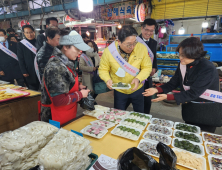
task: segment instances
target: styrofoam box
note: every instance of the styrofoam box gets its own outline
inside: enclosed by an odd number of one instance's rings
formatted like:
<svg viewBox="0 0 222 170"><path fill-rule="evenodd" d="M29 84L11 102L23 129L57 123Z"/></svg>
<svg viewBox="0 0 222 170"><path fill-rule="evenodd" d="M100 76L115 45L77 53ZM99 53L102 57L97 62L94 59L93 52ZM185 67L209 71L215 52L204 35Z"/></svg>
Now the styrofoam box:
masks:
<svg viewBox="0 0 222 170"><path fill-rule="evenodd" d="M124 83L121 84L125 85L127 84L129 86L127 87L113 87L114 84L119 84L117 83L113 83L111 88L114 89L118 89L127 90L131 88L131 85L130 84Z"/></svg>
<svg viewBox="0 0 222 170"><path fill-rule="evenodd" d="M221 143L217 143L211 142L206 141L205 136L204 138L204 134L208 134L222 137L222 135L214 134L215 133L202 132L202 135L203 141L210 143L217 144L218 145L222 145L222 140Z"/></svg>
<svg viewBox="0 0 222 170"><path fill-rule="evenodd" d="M130 117L130 114L132 113L137 113L147 116L151 117L150 118L150 119L146 121L143 121L144 122L150 122L151 118L152 120L152 115L148 114L146 114L138 112L131 111L130 113L129 111L129 113L126 117L126 118L135 119L139 121L141 121L141 120L138 119L140 118L136 118Z"/></svg>
<svg viewBox="0 0 222 170"><path fill-rule="evenodd" d="M167 136L172 136L173 130L170 128L163 126L157 125L158 126L165 128L167 128L170 132L170 134L169 135L163 134ZM154 132L155 131L150 130L150 129L151 126L155 126L156 124L149 124L147 128L148 131ZM155 132L157 133L158 133L160 132ZM164 133L159 133L162 134Z"/></svg>
<svg viewBox="0 0 222 170"><path fill-rule="evenodd" d="M148 134L155 134L167 137L169 142L165 143L166 145L170 145L172 140L172 138L166 135L159 133L150 131L146 131L143 136L144 139L149 140L155 141L157 140L148 139L150 138L145 138L145 135ZM159 142L158 140L157 142Z"/></svg>
<svg viewBox="0 0 222 170"><path fill-rule="evenodd" d="M111 122L107 121L104 122L109 122L109 125L106 127L103 128L109 129L115 126L115 124ZM96 120L91 122L89 122L93 125L97 125L95 123L99 122L100 121L105 121L103 120Z"/></svg>
<svg viewBox="0 0 222 170"><path fill-rule="evenodd" d="M165 120L171 123L170 124L169 128L173 128L174 126L174 122L169 120ZM156 124L152 122L156 119L159 120L164 120L166 119L153 118L151 120L151 124ZM169 126L164 126L167 127ZM161 124L161 126L162 126L162 125Z"/></svg>
<svg viewBox="0 0 222 170"><path fill-rule="evenodd" d="M202 159L203 163L202 170L206 170L207 165L206 164L206 159L203 157L196 154L194 154L190 152L187 153L190 153L198 158ZM186 154L187 151L180 149L176 148L172 148L173 151L185 152ZM189 169L195 169L190 167L189 167L185 165L178 163L176 164L179 165Z"/></svg>
<svg viewBox="0 0 222 170"><path fill-rule="evenodd" d="M93 125L89 125L87 126L79 132L83 133L85 135L95 138L100 139L104 137L105 135L106 133L107 135L108 130L106 128L99 126ZM100 137L96 137L92 135L88 134L85 133L86 129L87 129L91 126L100 127L104 129L104 134Z"/></svg>
<svg viewBox="0 0 222 170"><path fill-rule="evenodd" d="M207 144L213 145L216 146L222 147L222 145L215 144L215 143L206 142L204 143L207 154L212 155L218 157L222 157L222 155L220 156L221 155L216 155L210 154L209 150L207 146Z"/></svg>
<svg viewBox="0 0 222 170"><path fill-rule="evenodd" d="M191 141L192 142L199 144L203 144L202 137L198 134L190 132L178 130L174 130L173 135L175 138L178 138L180 137L176 137L175 133L176 135L176 132L181 132L190 134L194 134L195 135L199 138L200 142L197 142ZM184 138L180 138L181 139L182 139ZM185 140L186 140L188 139L184 139ZM189 140L187 141L189 141L191 140Z"/></svg>
<svg viewBox="0 0 222 170"><path fill-rule="evenodd" d="M111 134L121 137L127 139L135 141L137 141L140 137L142 133L142 130L128 126L124 125L119 124L121 125L117 125L111 132ZM140 132L140 134L136 140L130 139L132 138L127 138L120 135L118 135L114 133L115 129L119 127L120 126L124 126L128 128L133 129Z"/></svg>
<svg viewBox="0 0 222 170"><path fill-rule="evenodd" d="M96 110L90 111L86 110L82 113L85 115L90 116L96 118L100 115L105 114L107 113L104 111ZM94 115L97 113L98 113L98 115Z"/></svg>
<svg viewBox="0 0 222 170"><path fill-rule="evenodd" d="M210 168L210 170L214 170L213 166L211 162L212 158L214 158L221 159L222 161L222 157L212 156L214 155L208 155L208 160Z"/></svg>
<svg viewBox="0 0 222 170"><path fill-rule="evenodd" d="M197 154L186 150L184 151L190 152L190 153L202 156L205 156L205 153L204 146L200 144L198 144L194 142L188 141L191 143L195 145L198 145L201 151L201 154ZM175 139L179 139L177 140L181 141L186 139L177 138L173 138L172 142L172 146L175 148L181 149L177 147L175 147L174 143ZM182 148L181 150L183 150Z"/></svg>
<svg viewBox="0 0 222 170"><path fill-rule="evenodd" d="M146 139L141 139L137 147L137 148L141 150L139 146L140 144L140 143L144 142L148 142L152 144L156 144L156 145L160 142ZM146 154L159 158L159 156L154 155L148 152L145 152Z"/></svg>
<svg viewBox="0 0 222 170"><path fill-rule="evenodd" d="M200 134L201 132L201 131L200 127L193 125L179 122L175 122L174 127L175 130L179 130L180 129L176 129L176 125L179 124L183 124L196 127L197 129L197 133L195 134Z"/></svg>
<svg viewBox="0 0 222 170"><path fill-rule="evenodd" d="M123 118L125 119L121 119L123 120L119 123L125 126L129 126L130 127L137 128L132 126L126 125L124 124L124 120L127 119L132 119L130 118ZM145 130L146 126L147 126L148 122L143 122L145 123L146 123L146 124L143 129L140 130ZM142 122L144 121L139 121ZM138 129L139 129L139 128L138 127Z"/></svg>

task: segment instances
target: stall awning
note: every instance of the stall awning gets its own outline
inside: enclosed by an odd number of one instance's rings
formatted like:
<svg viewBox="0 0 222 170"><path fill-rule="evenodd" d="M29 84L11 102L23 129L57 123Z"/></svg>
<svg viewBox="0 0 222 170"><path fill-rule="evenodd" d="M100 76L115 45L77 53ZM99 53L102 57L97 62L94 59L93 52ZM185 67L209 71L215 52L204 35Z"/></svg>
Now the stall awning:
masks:
<svg viewBox="0 0 222 170"><path fill-rule="evenodd" d="M152 3L154 8L153 9L151 17L158 20L159 19L164 19L165 5L165 1L166 1L166 8L165 19L182 18L183 18L183 7L184 9L184 18L193 17L202 17L206 16L206 12L207 8L208 0L185 0L185 9L184 6L184 0L160 0L162 1L160 3L159 0L153 0ZM222 15L222 0L209 0L208 10L207 15L209 16Z"/></svg>

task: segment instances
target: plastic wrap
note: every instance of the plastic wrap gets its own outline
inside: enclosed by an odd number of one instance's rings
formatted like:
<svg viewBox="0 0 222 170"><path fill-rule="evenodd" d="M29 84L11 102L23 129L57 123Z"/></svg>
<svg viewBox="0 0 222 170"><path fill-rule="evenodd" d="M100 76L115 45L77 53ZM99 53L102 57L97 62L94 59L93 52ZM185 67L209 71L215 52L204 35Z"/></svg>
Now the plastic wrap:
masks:
<svg viewBox="0 0 222 170"><path fill-rule="evenodd" d="M44 170L75 170L84 169L88 164L89 166L89 159L88 155L90 155L92 151L92 147L89 145L90 141L76 134L61 128L57 134L54 137L41 151L38 157L38 161L41 169Z"/></svg>
<svg viewBox="0 0 222 170"><path fill-rule="evenodd" d="M2 168L2 169L13 170L20 170L27 169L33 167L38 164L37 163L36 158L37 158L40 150L41 149L52 139L54 135L58 130L59 129L47 123L39 121L36 121L13 131L11 131L4 133L0 136L0 164Z"/></svg>

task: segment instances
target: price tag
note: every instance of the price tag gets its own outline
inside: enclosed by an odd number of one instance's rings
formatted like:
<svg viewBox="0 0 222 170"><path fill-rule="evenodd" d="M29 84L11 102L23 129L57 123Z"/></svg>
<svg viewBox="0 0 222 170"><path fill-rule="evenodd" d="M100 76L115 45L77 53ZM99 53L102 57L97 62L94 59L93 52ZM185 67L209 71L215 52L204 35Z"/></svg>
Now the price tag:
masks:
<svg viewBox="0 0 222 170"><path fill-rule="evenodd" d="M83 134L79 132L75 131L71 129L71 133L72 132L82 137L83 137Z"/></svg>
<svg viewBox="0 0 222 170"><path fill-rule="evenodd" d="M60 122L55 121L51 120L49 120L49 123L54 126L58 128L60 128Z"/></svg>

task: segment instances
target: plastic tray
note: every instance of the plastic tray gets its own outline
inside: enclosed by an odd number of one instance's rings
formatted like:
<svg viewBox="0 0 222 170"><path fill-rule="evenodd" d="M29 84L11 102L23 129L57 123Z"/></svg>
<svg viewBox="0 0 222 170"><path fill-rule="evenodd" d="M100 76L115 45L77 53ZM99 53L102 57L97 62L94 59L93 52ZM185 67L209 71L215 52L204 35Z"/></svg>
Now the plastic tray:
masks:
<svg viewBox="0 0 222 170"><path fill-rule="evenodd" d="M173 128L174 126L174 122L169 120L166 120L166 121L170 122L170 124L169 128ZM152 122L156 119L161 120L165 120L165 119L152 118L151 120L151 124L156 124ZM169 126L164 126L167 127ZM161 124L161 126L162 126L162 125Z"/></svg>
<svg viewBox="0 0 222 170"><path fill-rule="evenodd" d="M222 145L222 140L221 143L217 143L211 142L206 141L205 136L204 138L204 134L208 134L222 137L222 135L215 134L206 132L202 132L202 135L203 141L210 143L221 145Z"/></svg>
<svg viewBox="0 0 222 170"><path fill-rule="evenodd" d="M107 112L107 114L112 114L116 116L116 117L125 118L129 113L129 111L121 110L113 108L111 108L110 111ZM114 112L114 109L119 111L120 112L126 112L126 114L124 115L116 115L116 113L111 113L109 112Z"/></svg>
<svg viewBox="0 0 222 170"><path fill-rule="evenodd" d="M19 93L24 95L19 96L6 99L2 100L0 100L0 103L3 102L11 100L20 98L30 95L30 93L22 91L11 89L7 89L3 90L0 90L1 91L6 91L8 93Z"/></svg>
<svg viewBox="0 0 222 170"><path fill-rule="evenodd" d="M180 129L176 129L176 125L179 124L185 124L190 126L194 126L198 129L197 130L196 134L200 134L201 132L201 131L200 127L193 125L179 122L175 122L174 127L175 130L179 130ZM187 132L188 132L188 131L187 130Z"/></svg>
<svg viewBox="0 0 222 170"><path fill-rule="evenodd" d="M134 118L130 117L130 114L133 113L138 113L143 115L151 117L150 118L150 119L146 121L142 121L144 122L150 122L151 118L152 120L152 115L148 114L141 113L132 111L130 112L129 113L126 117L128 118L135 119L139 121L141 121L139 118Z"/></svg>
<svg viewBox="0 0 222 170"><path fill-rule="evenodd" d="M200 155L201 156L205 156L205 153L204 146L196 143L194 142L188 141L191 143L195 145L198 145L200 147L201 153L202 154L198 154L182 149L180 150L183 150L189 152L193 154ZM174 148L178 148L179 149L181 148L175 147L174 143L175 139L179 139L177 140L181 141L185 139L177 138L173 138L172 143L172 145Z"/></svg>
<svg viewBox="0 0 222 170"><path fill-rule="evenodd" d="M95 138L100 139L104 137L108 132L109 131L105 128L100 126L93 125L94 126L98 128L99 127L103 128L105 132L101 137L96 137L92 135L86 134L85 131L87 129L91 126L93 126L91 125L89 125L87 126L79 132L83 133L85 135Z"/></svg>
<svg viewBox="0 0 222 170"><path fill-rule="evenodd" d="M164 144L169 145L170 145L172 141L172 138L166 135L160 133L149 131L148 131L144 133L143 138L147 140L150 140L159 142L160 141L149 139L150 138L145 138L145 135L148 134L155 134L167 137L169 142Z"/></svg>
<svg viewBox="0 0 222 170"><path fill-rule="evenodd" d="M180 132L191 134L193 134L197 136L200 140L200 142L197 142L191 141L192 142L199 144L203 144L202 137L199 135L195 133L184 131L178 130L174 130L173 135L175 138L179 138L179 137L176 137L175 134L175 133L179 131ZM181 139L182 139L184 138L180 138ZM186 140L188 139L184 139L185 140ZM189 140L187 141L189 141L191 140Z"/></svg>
<svg viewBox="0 0 222 170"><path fill-rule="evenodd" d="M127 84L129 86L127 87L110 87L113 89L118 89L127 90L131 88L131 85L130 84L124 83L121 84L126 85ZM115 84L119 84L117 83L113 83L112 86Z"/></svg>
<svg viewBox="0 0 222 170"><path fill-rule="evenodd" d="M172 136L173 130L170 128L158 125L156 126L158 126L166 128L170 131L170 134L169 135L163 134L167 136ZM149 124L147 128L148 131L155 132L149 129L151 125L152 126L155 126L155 124ZM154 132L157 133L162 134L164 133Z"/></svg>
<svg viewBox="0 0 222 170"><path fill-rule="evenodd" d="M111 134L121 137L127 139L134 141L137 141L140 137L142 133L142 130L128 126L124 125L119 125L115 127L111 132ZM124 126L128 128L135 129L135 130L140 132L140 134L136 140L135 140L128 138L115 134L114 133L115 129L119 127L120 126Z"/></svg>
<svg viewBox="0 0 222 170"><path fill-rule="evenodd" d="M202 170L206 170L206 166L207 168L206 163L206 159L203 157L196 154L191 153L193 155L197 157L198 158L202 159L203 161L203 165ZM172 148L173 151L185 152L186 154L187 151L180 149L176 148ZM193 169L193 170L195 169L188 166L178 163L176 164L179 165L189 169ZM187 152L189 153L191 152Z"/></svg>
<svg viewBox="0 0 222 170"><path fill-rule="evenodd" d="M124 118L124 119L122 119L122 121L120 122L120 124L124 125L124 126L130 126L130 127L137 128L133 126L127 125L124 124L124 121L125 119L128 119L128 118ZM147 126L148 122L144 122L144 123L146 123L146 124L143 129L140 130L145 130L146 127ZM143 121L140 121L143 122ZM130 118L129 118L130 119ZM138 129L139 129L139 128Z"/></svg>
<svg viewBox="0 0 222 170"><path fill-rule="evenodd" d="M221 155L216 155L210 154L209 150L208 149L207 144L213 145L216 146L222 147L222 145L220 145L213 143L206 142L204 143L207 154L218 157L220 157L221 159L222 155L220 156Z"/></svg>
<svg viewBox="0 0 222 170"><path fill-rule="evenodd" d="M159 142L151 140L143 139L141 140L140 141L137 147L137 148L141 150L140 146L139 148L140 143L144 142L148 142L152 144L156 144L156 146ZM154 155L148 152L145 152L146 154L159 158L159 156Z"/></svg>
<svg viewBox="0 0 222 170"><path fill-rule="evenodd" d="M116 115L110 114L104 114L104 117L106 115L110 115L115 117L115 125L116 124L120 123L122 119L122 118L114 116ZM102 118L98 118L102 115L100 115L96 117L98 120L105 120ZM117 121L117 119L120 119L120 121ZM114 122L109 121L112 123L114 123ZM104 121L108 121L110 120L106 120Z"/></svg>
<svg viewBox="0 0 222 170"><path fill-rule="evenodd" d="M105 112L110 111L110 108L108 107L103 106L99 105L95 105L94 108L95 106L95 110L100 110Z"/></svg>
<svg viewBox="0 0 222 170"><path fill-rule="evenodd" d="M91 163L86 170L89 170L92 166L97 160L98 159L98 155L97 155L93 153L92 152L89 156L90 160L91 158Z"/></svg>
<svg viewBox="0 0 222 170"><path fill-rule="evenodd" d="M96 118L100 115L105 114L106 114L106 112L98 110L90 111L89 111L87 110L82 113L85 115L90 116ZM94 116L95 113L92 115L88 113L91 112L89 113L97 112L101 112L99 113L101 114L97 115Z"/></svg>
<svg viewBox="0 0 222 170"><path fill-rule="evenodd" d="M10 82L2 81L0 79L0 86L3 86L7 84L10 84Z"/></svg>
<svg viewBox="0 0 222 170"><path fill-rule="evenodd" d="M115 126L115 124L111 122L107 121L105 122L109 122L109 125L106 127L104 128L109 129ZM97 125L95 123L99 122L100 121L105 121L103 120L96 120L91 122L89 122L93 125Z"/></svg>
<svg viewBox="0 0 222 170"><path fill-rule="evenodd" d="M211 162L212 158L214 158L221 159L222 161L222 157L212 156L214 155L208 155L208 160L210 168L210 170L214 170L213 166Z"/></svg>

